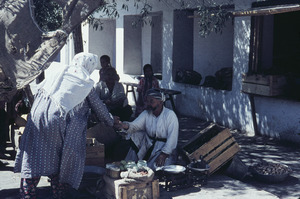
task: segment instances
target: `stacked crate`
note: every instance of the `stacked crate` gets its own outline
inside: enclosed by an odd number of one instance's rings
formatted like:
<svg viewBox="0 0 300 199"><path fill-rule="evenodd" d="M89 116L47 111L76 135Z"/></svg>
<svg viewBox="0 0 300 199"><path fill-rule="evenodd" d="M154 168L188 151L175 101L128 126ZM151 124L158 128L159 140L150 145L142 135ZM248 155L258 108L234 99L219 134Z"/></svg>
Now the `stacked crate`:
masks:
<svg viewBox="0 0 300 199"><path fill-rule="evenodd" d="M265 96L275 96L282 95L287 82L285 77L284 76L276 75L248 75L250 76L245 75L243 76L242 87L242 91L246 93L248 93Z"/></svg>
<svg viewBox="0 0 300 199"><path fill-rule="evenodd" d="M105 175L104 174L105 187L104 189L106 198L109 199L134 199L132 198L141 199L139 198L148 199L158 199L160 194L159 191L159 180L157 179L148 182L144 182L140 181L140 182L135 181L129 182L123 179L118 179L110 178L109 176Z"/></svg>
<svg viewBox="0 0 300 199"><path fill-rule="evenodd" d="M230 132L228 128L223 128L215 124L208 125L208 127L201 131L182 147L183 152L186 154L190 161L194 160L198 160L201 158L207 162L210 167L209 174L211 174L217 170L226 163L233 158L236 153L241 149L238 144Z"/></svg>
<svg viewBox="0 0 300 199"><path fill-rule="evenodd" d="M105 144L100 143L94 138L87 138L86 143L86 156L85 165L93 166L97 166L104 167L105 163L104 145Z"/></svg>

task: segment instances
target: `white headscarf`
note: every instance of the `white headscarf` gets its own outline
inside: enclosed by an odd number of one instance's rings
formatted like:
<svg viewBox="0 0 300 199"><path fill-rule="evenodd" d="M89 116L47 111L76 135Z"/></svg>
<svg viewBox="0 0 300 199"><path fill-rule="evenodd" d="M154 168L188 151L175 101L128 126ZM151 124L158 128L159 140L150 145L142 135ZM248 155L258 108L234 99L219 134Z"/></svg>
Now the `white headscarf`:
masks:
<svg viewBox="0 0 300 199"><path fill-rule="evenodd" d="M65 116L70 111L79 105L83 103L85 99L90 92L94 84L94 80L90 79L90 75L99 65L99 60L97 55L89 53L82 52L75 55L70 66L59 66L64 69L53 73L49 76L41 83L41 87L44 91L57 105L61 110L62 115Z"/></svg>

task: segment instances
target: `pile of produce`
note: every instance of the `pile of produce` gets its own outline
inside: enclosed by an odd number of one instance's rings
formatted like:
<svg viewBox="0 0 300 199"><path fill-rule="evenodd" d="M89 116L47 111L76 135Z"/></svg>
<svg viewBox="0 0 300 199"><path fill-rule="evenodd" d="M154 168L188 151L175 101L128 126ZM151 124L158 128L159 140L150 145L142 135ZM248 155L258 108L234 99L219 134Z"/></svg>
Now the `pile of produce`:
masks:
<svg viewBox="0 0 300 199"><path fill-rule="evenodd" d="M291 172L291 169L285 165L276 163L262 162L263 163L259 163L254 166L253 165L253 169L255 169L257 173L264 175L280 175L287 174Z"/></svg>
<svg viewBox="0 0 300 199"><path fill-rule="evenodd" d="M123 160L119 162L114 162L110 164L106 164L107 174L109 176L113 178L118 178L120 177L120 173L124 173L124 175L128 175L129 171L131 173L135 173L135 175L143 176L147 176L149 174L149 170L152 170L148 167L147 166L147 162L142 160L138 161L137 163L133 161L127 161Z"/></svg>
<svg viewBox="0 0 300 199"><path fill-rule="evenodd" d="M278 183L284 181L289 175L292 171L289 167L283 164L273 163L266 162L262 162L250 167L250 171L255 179L263 182L270 183Z"/></svg>

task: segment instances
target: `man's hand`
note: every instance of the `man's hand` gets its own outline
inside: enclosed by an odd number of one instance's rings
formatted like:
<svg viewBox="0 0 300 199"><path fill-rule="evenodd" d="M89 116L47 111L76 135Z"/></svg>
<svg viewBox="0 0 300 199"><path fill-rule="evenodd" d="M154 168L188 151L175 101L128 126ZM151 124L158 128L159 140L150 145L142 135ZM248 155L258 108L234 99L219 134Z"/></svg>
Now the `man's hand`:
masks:
<svg viewBox="0 0 300 199"><path fill-rule="evenodd" d="M123 130L121 129L128 130L129 126L129 124L128 123L124 123L119 120L115 120L114 124L114 128L117 130Z"/></svg>
<svg viewBox="0 0 300 199"><path fill-rule="evenodd" d="M121 122L122 129L127 130L129 129L129 124L127 123L123 123Z"/></svg>
<svg viewBox="0 0 300 199"><path fill-rule="evenodd" d="M169 155L162 152L161 153L156 160L156 166L160 167L163 166L164 166L165 162L166 159Z"/></svg>

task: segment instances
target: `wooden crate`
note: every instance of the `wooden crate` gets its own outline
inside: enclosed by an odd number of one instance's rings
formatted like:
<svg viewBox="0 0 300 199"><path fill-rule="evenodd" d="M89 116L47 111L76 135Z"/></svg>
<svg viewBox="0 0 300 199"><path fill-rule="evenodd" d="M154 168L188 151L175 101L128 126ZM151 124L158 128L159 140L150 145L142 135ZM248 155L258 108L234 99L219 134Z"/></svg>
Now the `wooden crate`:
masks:
<svg viewBox="0 0 300 199"><path fill-rule="evenodd" d="M104 175L105 186L104 191L105 189L105 195L107 199L134 199L132 198L141 199L139 198L148 199L158 199L159 197L159 181L158 179L145 183L146 182L134 183L125 182L124 179L115 179L111 178L106 175Z"/></svg>
<svg viewBox="0 0 300 199"><path fill-rule="evenodd" d="M103 167L105 164L105 159L104 161L105 156L104 151L104 144L100 143L94 138L87 138L86 143L86 156L85 165L94 166L98 166Z"/></svg>
<svg viewBox="0 0 300 199"><path fill-rule="evenodd" d="M187 155L190 160L198 160L202 156L204 160L208 163L210 167L209 174L211 174L214 172L227 162L233 158L236 153L241 149L238 144L230 132L228 128L222 128L216 124L212 124L208 126L208 127L201 131L196 135L187 143L182 147L183 152Z"/></svg>
<svg viewBox="0 0 300 199"><path fill-rule="evenodd" d="M286 79L284 76L274 75L265 75L267 76L259 75L254 75L248 76L244 75L243 78L242 87L242 91L246 93L250 93L259 95L268 96L277 96L283 94L284 88L286 84Z"/></svg>

